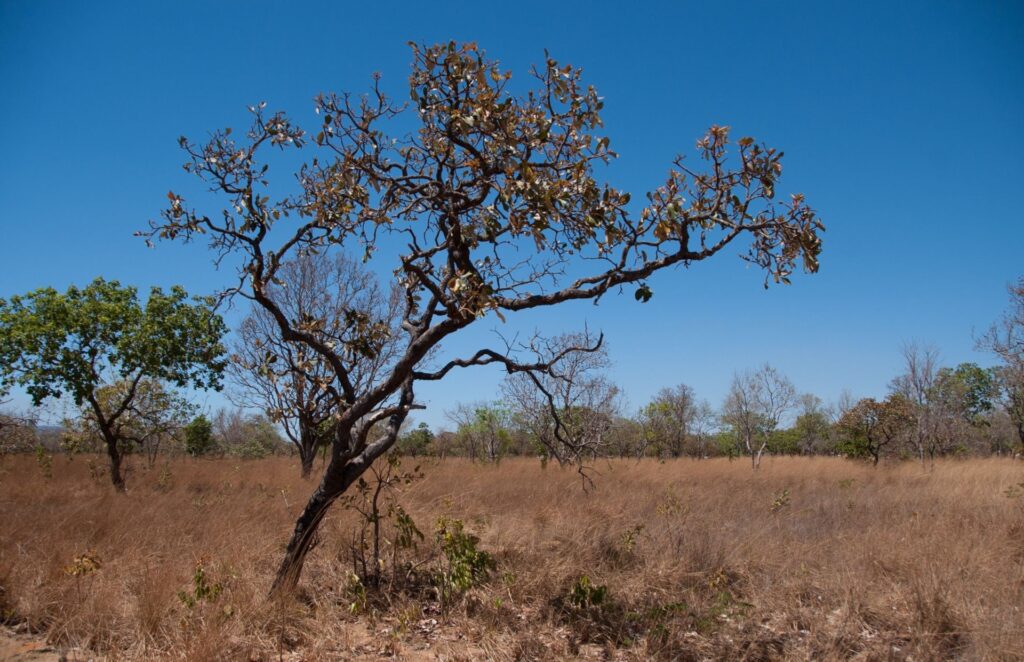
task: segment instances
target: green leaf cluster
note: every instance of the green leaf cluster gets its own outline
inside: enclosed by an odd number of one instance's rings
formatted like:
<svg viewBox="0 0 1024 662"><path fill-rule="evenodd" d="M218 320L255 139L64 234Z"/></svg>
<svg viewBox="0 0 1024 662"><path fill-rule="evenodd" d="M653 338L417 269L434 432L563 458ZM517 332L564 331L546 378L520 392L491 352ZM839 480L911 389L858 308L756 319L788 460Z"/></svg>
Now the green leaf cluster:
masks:
<svg viewBox="0 0 1024 662"><path fill-rule="evenodd" d="M0 301L0 393L21 385L37 407L46 398L70 397L78 407L90 399L103 384L140 377L166 381L179 387L220 388L222 372L226 364L221 340L227 329L222 319L214 312L210 298L190 299L184 289L176 285L167 292L153 287L145 303L140 302L136 288L98 278L84 288L70 287L64 294L49 287Z"/></svg>

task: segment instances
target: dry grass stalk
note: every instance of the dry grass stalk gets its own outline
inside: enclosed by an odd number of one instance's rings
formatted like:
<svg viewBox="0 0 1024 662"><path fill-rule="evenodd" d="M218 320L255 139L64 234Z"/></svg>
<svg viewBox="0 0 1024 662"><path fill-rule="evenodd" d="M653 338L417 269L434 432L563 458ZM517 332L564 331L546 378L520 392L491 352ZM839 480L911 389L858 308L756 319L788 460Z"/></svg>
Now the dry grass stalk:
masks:
<svg viewBox="0 0 1024 662"><path fill-rule="evenodd" d="M1006 460L942 461L928 474L915 464L869 466L832 458L770 458L756 475L742 461L601 462L595 466L595 490L582 491L577 474L523 459L486 466L453 459L426 466L426 477L403 490L399 501L427 536L414 561L424 570L437 562L438 550L429 544L435 521L443 515L460 518L498 562L492 577L443 614L429 592L408 590L352 610L349 546L355 518L339 508L331 515L297 596L270 604L265 597L293 521L310 488L291 461L180 460L166 471L137 469L126 496L92 480L84 458L55 460L52 480L43 478L31 457L8 457L0 467L0 610L7 624L25 626L59 647L81 646L116 659L346 659L392 653L408 658L554 659L607 654L619 659L1023 659L1024 644L1024 465ZM87 554L103 561L95 567L82 561ZM89 572L67 572L77 562Z"/></svg>

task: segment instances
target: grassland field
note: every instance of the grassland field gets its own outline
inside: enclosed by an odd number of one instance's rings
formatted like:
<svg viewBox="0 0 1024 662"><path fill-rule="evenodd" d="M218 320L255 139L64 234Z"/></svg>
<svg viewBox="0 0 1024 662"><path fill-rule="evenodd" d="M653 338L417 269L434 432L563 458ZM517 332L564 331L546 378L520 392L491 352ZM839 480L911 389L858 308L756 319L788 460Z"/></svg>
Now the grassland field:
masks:
<svg viewBox="0 0 1024 662"><path fill-rule="evenodd" d="M149 469L141 458L133 458L126 494L116 494L96 471L103 458L55 457L48 478L33 456L13 456L0 463L0 610L7 632L32 637L75 659L300 660L395 659L498 660L595 659L1024 660L1024 463L1008 459L942 460L927 468L915 463L869 465L837 458L767 458L757 473L744 460L597 460L591 464L589 486L575 470L518 458L487 465L459 459L403 459L405 471L419 463L423 475L384 499L380 586L366 585L353 578L353 551L362 527L356 510L336 505L330 513L295 594L271 601L266 595L294 521L316 483L300 479L296 460L161 460ZM443 592L438 579L452 566L434 535L439 522L458 520L495 564L466 591ZM424 536L403 547L393 522L398 504Z"/></svg>

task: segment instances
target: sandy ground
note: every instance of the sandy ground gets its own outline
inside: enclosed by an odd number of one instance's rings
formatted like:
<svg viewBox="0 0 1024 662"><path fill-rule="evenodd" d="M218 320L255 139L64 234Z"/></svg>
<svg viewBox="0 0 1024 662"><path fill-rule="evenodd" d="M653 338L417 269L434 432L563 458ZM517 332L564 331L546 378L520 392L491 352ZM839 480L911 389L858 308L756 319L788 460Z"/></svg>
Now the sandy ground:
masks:
<svg viewBox="0 0 1024 662"><path fill-rule="evenodd" d="M78 650L61 651L30 635L20 634L9 628L0 628L0 661L7 662L97 662L101 659Z"/></svg>

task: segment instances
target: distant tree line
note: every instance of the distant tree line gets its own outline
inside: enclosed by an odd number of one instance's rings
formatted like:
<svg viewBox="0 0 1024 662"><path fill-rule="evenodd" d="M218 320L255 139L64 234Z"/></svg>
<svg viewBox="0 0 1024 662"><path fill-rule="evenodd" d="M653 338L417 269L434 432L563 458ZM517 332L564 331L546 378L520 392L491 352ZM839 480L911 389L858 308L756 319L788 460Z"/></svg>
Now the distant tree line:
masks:
<svg viewBox="0 0 1024 662"><path fill-rule="evenodd" d="M259 459L272 456L295 456L297 452L281 433L279 427L264 414L235 408L222 408L209 415L200 413L190 417L167 417L158 419L151 425L147 423L135 424L133 433L122 440L119 451L123 462L133 455L143 458L152 466L161 457L233 457L243 459ZM8 410L0 415L0 454L29 453L41 449L48 453L105 453L104 439L91 429L87 417L64 419L62 426L41 424L30 414L14 414ZM187 410L194 412L194 406Z"/></svg>
<svg viewBox="0 0 1024 662"><path fill-rule="evenodd" d="M725 399L716 408L685 384L663 389L636 411L626 413L619 390L596 371L606 356L591 359L588 376L572 383L583 395L566 401L561 415L575 428L592 457L676 458L747 457L756 470L764 455L839 455L878 463L884 459L916 459L925 464L943 456L1004 456L1020 453L1024 439L1016 405L1021 389L1018 373L1004 365L984 368L974 363L940 366L936 349L912 344L903 347L904 371L891 380L886 397L856 399L846 393L829 405L813 393L800 394L790 380L768 364L735 375ZM548 418L540 401L523 397L512 376L502 387L502 398L460 404L447 414L453 429L433 432L424 424L404 432L397 443L400 450L409 455L462 456L485 462L513 456L549 456L543 421Z"/></svg>
<svg viewBox="0 0 1024 662"><path fill-rule="evenodd" d="M916 459L924 464L942 456L1007 456L1022 452L1024 438L1024 279L1009 288L1011 306L1003 317L978 339L978 346L991 352L998 362L987 368L971 362L944 367L935 348L910 343L903 348L903 370L891 380L885 397L856 399L847 392L831 404L813 394L800 392L789 379L770 364L735 374L724 400L715 407L686 384L663 388L637 410L627 411L624 395L607 374L610 364L607 345L601 342L592 350L567 352L558 369L535 375L513 373L502 384L496 399L459 404L446 414L451 429L432 430L424 423L403 426L396 445L397 451L412 456L463 457L493 463L516 455L555 459L561 442L584 449L587 457L656 458L746 457L756 470L764 455L837 455L879 463L885 459ZM41 310L7 309L8 319L43 324L43 334L73 338L66 328L107 341L92 340L91 351L109 364L86 374L81 368L81 352L24 362L27 384L41 383L39 394L60 395L66 410L61 425L39 426L37 410L19 413L0 406L0 452L104 452L117 459L111 470L115 485L122 485L121 461L136 453L152 464L161 456L264 458L273 455L298 455L303 475L308 477L318 453L328 449L333 416L322 395L325 366L276 338L264 311L257 308L243 321L228 362L219 358L220 321L203 304L188 305L179 290L170 299L157 290L146 307L134 302L134 290L101 280L63 297L47 289L28 297ZM315 306L329 317L353 320L353 310L369 310L389 325L397 296L384 294L351 260L333 258L286 265L279 295L299 317ZM185 367L172 374L133 346L153 339L142 334L147 314L166 328L192 328L191 346L201 346L206 355L202 376L217 386L225 367L235 408L202 415L168 376L185 374ZM552 339L543 350L548 356L592 342L585 335L569 334ZM379 353L354 358L355 374L370 379L389 349L385 343ZM180 341L162 361L185 366L188 343ZM80 321L70 323L57 313L73 303ZM111 332L111 307L135 326L123 322Z"/></svg>

